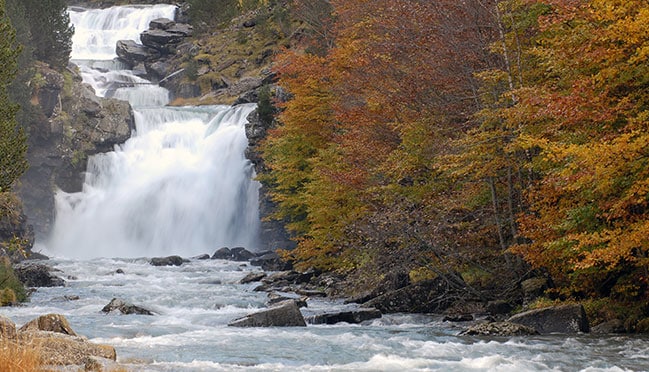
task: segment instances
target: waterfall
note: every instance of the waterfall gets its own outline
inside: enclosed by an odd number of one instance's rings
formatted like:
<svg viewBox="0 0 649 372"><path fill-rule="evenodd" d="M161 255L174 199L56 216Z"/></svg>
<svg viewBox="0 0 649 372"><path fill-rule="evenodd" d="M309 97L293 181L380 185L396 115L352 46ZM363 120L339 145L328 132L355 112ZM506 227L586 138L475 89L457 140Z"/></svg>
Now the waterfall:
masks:
<svg viewBox="0 0 649 372"><path fill-rule="evenodd" d="M172 18L176 7L168 5L114 7L102 10L70 9L71 20L75 26L72 59L80 68L84 81L93 86L98 95L128 100L134 109L135 131L130 139L112 152L93 156L89 159L82 192L66 193L59 190L56 195L56 219L47 251L53 255L77 258L157 256L175 254L186 256L212 252L222 246L241 246L254 249L258 230L258 182L254 181L254 170L244 154L247 143L244 126L248 115L256 105L183 107L168 107L169 92L136 75L115 60L115 42L124 39L139 41L139 33L146 28L151 20L162 17ZM137 82L129 87L124 87L122 82Z"/></svg>

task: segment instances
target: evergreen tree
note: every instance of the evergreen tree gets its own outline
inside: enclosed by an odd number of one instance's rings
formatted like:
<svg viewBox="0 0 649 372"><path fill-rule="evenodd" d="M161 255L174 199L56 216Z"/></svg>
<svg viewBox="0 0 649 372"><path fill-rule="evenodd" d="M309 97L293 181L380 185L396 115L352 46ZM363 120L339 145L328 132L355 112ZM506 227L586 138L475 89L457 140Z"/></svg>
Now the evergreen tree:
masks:
<svg viewBox="0 0 649 372"><path fill-rule="evenodd" d="M0 192L8 191L15 180L22 175L28 166L25 158L26 150L26 138L22 129L18 125L15 118L18 106L10 102L7 92L7 88L11 83L16 73L17 65L17 59L21 49L16 46L16 40L15 32L5 14L5 0L0 0Z"/></svg>
<svg viewBox="0 0 649 372"><path fill-rule="evenodd" d="M64 0L23 0L27 23L31 26L31 44L35 58L48 63L55 68L65 68L69 60L72 46L72 42L71 38L74 33L74 29L71 25L66 3Z"/></svg>

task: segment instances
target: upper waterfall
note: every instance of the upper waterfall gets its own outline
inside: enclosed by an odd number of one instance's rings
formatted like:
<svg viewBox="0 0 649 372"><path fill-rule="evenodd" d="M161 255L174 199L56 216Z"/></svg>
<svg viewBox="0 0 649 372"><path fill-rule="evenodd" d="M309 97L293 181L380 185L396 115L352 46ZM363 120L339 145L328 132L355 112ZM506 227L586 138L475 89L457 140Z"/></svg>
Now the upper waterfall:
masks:
<svg viewBox="0 0 649 372"><path fill-rule="evenodd" d="M48 252L55 255L78 258L107 257L134 257L176 254L187 256L209 252L223 246L244 246L254 250L259 226L258 207L258 182L254 181L254 169L244 155L247 144L244 127L247 115L256 108L252 104L237 106L167 107L169 96L167 91L134 74L113 60L116 40L134 39L153 19L163 17L172 18L176 7L167 5L117 7L101 10L71 9L71 19L78 33L84 33L73 39L73 58L81 67L83 80L92 85L99 95L128 100L133 105L136 128L132 138L112 152L93 156L89 159L83 190L77 193L58 192L56 196L57 213L52 235L48 244ZM116 84L126 80L139 82L130 86Z"/></svg>

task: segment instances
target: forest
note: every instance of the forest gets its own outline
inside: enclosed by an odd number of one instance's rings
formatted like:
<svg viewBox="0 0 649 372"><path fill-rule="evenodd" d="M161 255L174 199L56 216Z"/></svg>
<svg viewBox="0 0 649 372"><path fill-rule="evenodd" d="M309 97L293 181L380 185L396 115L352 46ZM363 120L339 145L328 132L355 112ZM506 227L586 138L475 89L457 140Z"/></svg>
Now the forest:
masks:
<svg viewBox="0 0 649 372"><path fill-rule="evenodd" d="M546 301L583 301L595 319L608 320L619 310L636 319L648 316L649 183L648 162L649 5L642 1L590 0L419 1L415 0L309 0L294 4L296 17L308 26L301 40L303 47L286 50L274 60L280 85L291 93L291 99L282 103L276 126L263 146L267 172L261 176L279 207L274 217L286 222L299 247L283 254L297 265L347 273L360 286L375 283L388 272L403 271L414 281L450 272L459 273L470 284L503 292L529 274L550 276L553 286L546 291Z"/></svg>

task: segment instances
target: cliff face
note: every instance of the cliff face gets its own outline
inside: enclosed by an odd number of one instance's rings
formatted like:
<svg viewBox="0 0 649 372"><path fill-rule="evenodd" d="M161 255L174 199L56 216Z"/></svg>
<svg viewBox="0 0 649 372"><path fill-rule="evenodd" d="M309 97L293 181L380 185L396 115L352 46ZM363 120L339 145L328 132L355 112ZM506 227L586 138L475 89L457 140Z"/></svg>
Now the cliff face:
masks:
<svg viewBox="0 0 649 372"><path fill-rule="evenodd" d="M38 238L46 237L54 218L54 194L57 188L67 192L80 191L82 185L88 157L99 152L111 151L116 144L122 143L129 138L133 127L133 114L130 105L123 101L96 97L91 87L81 82L81 78L74 69L60 73L44 65L37 66L41 78L40 86L35 89L32 100L41 109L41 115L29 128L29 142L28 159L30 167L21 180L19 190L26 212Z"/></svg>

